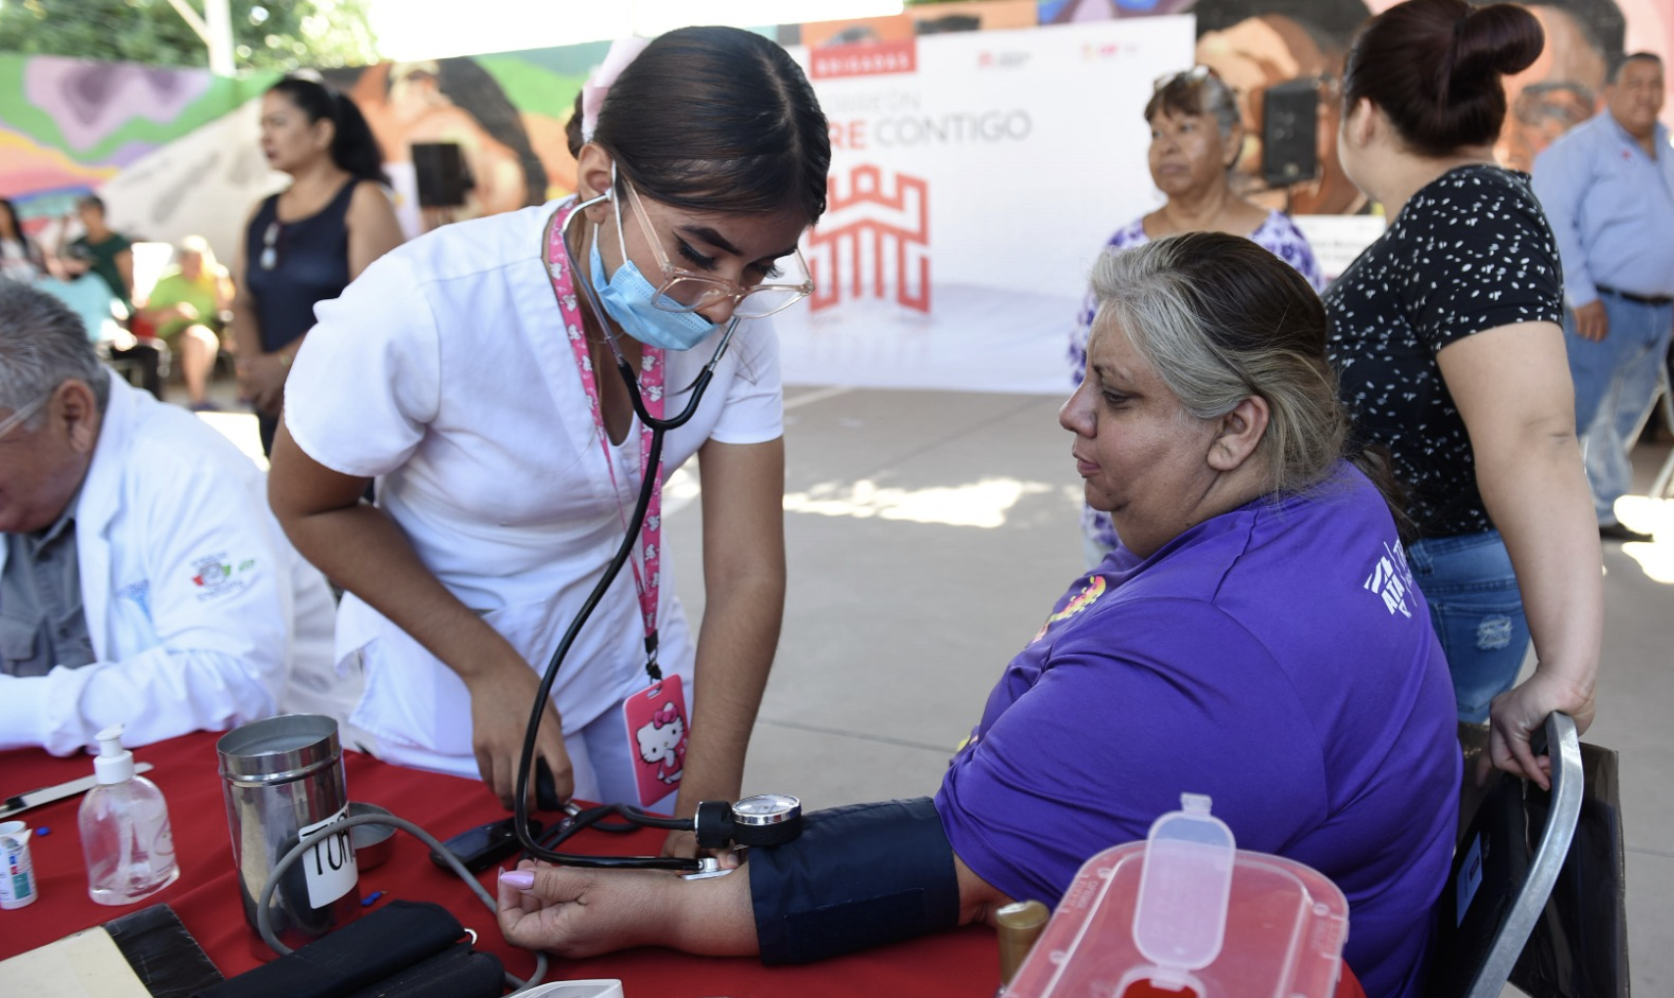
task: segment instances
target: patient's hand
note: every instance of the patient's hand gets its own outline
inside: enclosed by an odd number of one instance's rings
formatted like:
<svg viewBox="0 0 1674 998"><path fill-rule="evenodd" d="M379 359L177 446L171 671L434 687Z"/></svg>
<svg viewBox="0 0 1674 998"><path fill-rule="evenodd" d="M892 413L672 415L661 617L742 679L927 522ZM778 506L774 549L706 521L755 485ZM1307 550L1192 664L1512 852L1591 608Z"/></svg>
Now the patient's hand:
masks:
<svg viewBox="0 0 1674 998"><path fill-rule="evenodd" d="M549 951L570 958L580 958L663 941L660 925L667 915L667 906L661 899L662 890L679 879L666 871L585 870L533 864L525 860L515 872L502 872L498 890L499 922L506 940L522 947Z"/></svg>
<svg viewBox="0 0 1674 998"><path fill-rule="evenodd" d="M755 929L749 901L747 873L689 882L667 871L576 869L523 862L516 871L501 873L498 897L500 926L507 941L522 947L549 951L568 958L581 958L643 945L659 945L707 955L743 955L757 953Z"/></svg>

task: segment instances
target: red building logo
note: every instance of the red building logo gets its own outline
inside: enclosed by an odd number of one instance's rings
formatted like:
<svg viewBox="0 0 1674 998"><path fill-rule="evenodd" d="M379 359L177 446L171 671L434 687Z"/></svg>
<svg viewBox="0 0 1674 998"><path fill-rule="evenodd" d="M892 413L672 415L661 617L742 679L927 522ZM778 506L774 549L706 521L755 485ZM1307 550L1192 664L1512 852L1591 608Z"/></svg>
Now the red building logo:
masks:
<svg viewBox="0 0 1674 998"><path fill-rule="evenodd" d="M840 189L838 175L828 178L828 211L809 239L808 264L816 289L811 298L811 309L816 312L849 300L888 297L891 290L897 304L928 314L931 294L928 218L928 184L922 179L899 173L890 176L887 189L881 168L866 164L850 170L847 193ZM893 273L892 283L884 275Z"/></svg>

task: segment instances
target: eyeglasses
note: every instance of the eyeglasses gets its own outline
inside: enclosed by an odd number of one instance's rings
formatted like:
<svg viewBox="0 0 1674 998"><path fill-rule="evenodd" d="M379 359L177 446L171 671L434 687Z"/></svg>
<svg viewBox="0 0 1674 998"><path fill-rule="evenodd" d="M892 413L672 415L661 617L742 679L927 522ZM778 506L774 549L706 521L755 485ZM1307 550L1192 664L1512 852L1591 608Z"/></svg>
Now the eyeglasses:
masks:
<svg viewBox="0 0 1674 998"><path fill-rule="evenodd" d="M51 398L51 392L14 411L12 415L0 421L0 439L4 438L16 427L22 424L43 408Z"/></svg>
<svg viewBox="0 0 1674 998"><path fill-rule="evenodd" d="M784 310L812 293L814 284L798 248L790 256L802 277L801 281L762 283L746 286L729 280L697 274L674 266L669 260L634 187L624 181L636 215L661 269L664 279L653 299L653 306L662 311L678 313L698 311L728 301L734 302L734 315L740 318L762 318ZM619 238L621 234L621 204L617 199L616 208ZM626 250L624 242L621 248L626 259Z"/></svg>
<svg viewBox="0 0 1674 998"><path fill-rule="evenodd" d="M262 269L271 271L276 267L278 258L278 244L282 236L283 228L279 220L273 219L265 231L263 241L264 247L259 257L259 264Z"/></svg>

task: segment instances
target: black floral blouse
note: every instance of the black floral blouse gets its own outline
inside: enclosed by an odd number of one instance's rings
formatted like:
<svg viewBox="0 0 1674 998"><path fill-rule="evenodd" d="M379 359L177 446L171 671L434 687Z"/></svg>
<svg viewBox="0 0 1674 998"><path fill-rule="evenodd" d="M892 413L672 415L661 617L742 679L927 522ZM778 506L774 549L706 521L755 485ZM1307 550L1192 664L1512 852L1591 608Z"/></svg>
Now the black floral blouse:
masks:
<svg viewBox="0 0 1674 998"><path fill-rule="evenodd" d="M1380 443L1390 451L1396 473L1410 492L1407 508L1423 539L1481 532L1492 527L1476 486L1474 462L1465 426L1442 377L1435 355L1456 340L1494 327L1538 321L1562 322L1562 280L1555 241L1526 175L1488 165L1457 167L1418 190L1382 237L1363 252L1322 297L1332 323L1327 352L1340 380L1339 393L1353 417L1356 444Z"/></svg>

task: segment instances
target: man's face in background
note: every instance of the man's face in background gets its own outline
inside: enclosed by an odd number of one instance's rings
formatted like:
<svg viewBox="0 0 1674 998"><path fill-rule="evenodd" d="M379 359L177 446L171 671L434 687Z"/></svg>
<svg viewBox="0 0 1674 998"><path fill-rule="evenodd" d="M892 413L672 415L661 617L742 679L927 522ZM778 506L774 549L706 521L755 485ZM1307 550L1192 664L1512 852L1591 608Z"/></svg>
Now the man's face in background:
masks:
<svg viewBox="0 0 1674 998"><path fill-rule="evenodd" d="M1662 65L1649 59L1636 59L1627 62L1621 67L1616 80L1604 89L1611 114L1631 135L1644 139L1653 133L1664 104L1664 77Z"/></svg>

